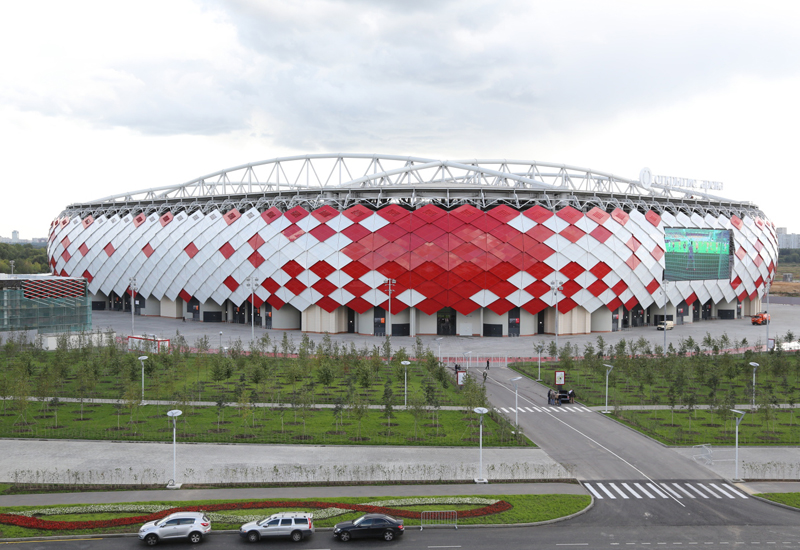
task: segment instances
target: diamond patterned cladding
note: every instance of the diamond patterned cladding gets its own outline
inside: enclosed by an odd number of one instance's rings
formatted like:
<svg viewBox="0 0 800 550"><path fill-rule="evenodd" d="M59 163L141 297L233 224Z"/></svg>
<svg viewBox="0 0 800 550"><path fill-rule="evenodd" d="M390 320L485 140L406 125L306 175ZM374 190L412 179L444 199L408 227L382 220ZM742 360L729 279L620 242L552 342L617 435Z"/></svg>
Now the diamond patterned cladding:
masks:
<svg viewBox="0 0 800 550"><path fill-rule="evenodd" d="M235 250L232 245L228 241L219 248L219 252L223 255L225 259L229 259L235 252Z"/></svg>

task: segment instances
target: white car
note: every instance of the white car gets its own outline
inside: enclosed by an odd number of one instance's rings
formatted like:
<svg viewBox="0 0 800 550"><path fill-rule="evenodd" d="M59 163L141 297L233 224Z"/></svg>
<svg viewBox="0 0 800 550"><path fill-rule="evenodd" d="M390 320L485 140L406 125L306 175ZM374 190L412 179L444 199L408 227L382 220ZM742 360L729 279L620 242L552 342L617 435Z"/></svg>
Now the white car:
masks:
<svg viewBox="0 0 800 550"><path fill-rule="evenodd" d="M259 521L247 523L241 526L239 532L240 536L251 542L256 542L264 538L289 538L295 542L299 542L314 533L313 514L304 512L283 512L268 517Z"/></svg>
<svg viewBox="0 0 800 550"><path fill-rule="evenodd" d="M161 520L148 522L141 527L138 533L139 539L152 546L158 544L161 540L186 538L193 544L201 542L206 534L211 531L211 521L201 512L177 512L167 516Z"/></svg>

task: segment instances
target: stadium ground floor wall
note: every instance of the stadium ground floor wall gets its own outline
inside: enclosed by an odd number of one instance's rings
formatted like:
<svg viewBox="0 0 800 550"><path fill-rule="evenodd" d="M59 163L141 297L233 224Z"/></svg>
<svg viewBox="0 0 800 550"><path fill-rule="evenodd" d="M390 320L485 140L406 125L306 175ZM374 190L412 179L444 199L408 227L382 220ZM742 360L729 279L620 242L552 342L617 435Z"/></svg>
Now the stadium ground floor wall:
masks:
<svg viewBox="0 0 800 550"><path fill-rule="evenodd" d="M221 305L212 301L201 303L136 296L134 315L153 316L180 319L187 321L250 324L253 314L255 326L274 330L297 330L314 333L350 333L364 335L385 336L387 327L391 326L393 336L413 336L417 335L487 337L504 337L546 335L570 335L611 332L642 326L655 326L665 318L679 325L721 319L739 319L751 316L764 310L761 299L713 302L712 300L674 303L668 303L666 310L654 304L647 307L636 305L629 310L622 306L614 310L603 307L591 312L579 306L567 312L556 314L556 308L550 307L533 315L521 307L499 314L487 308L480 308L468 314L462 314L450 308L445 308L430 315L411 306L390 316L384 309L376 306L361 314L347 307L340 307L329 313L315 304L301 312L289 304L278 309L265 302L253 310L248 301L238 306L227 300ZM118 296L90 295L93 309L109 309L130 315L130 296Z"/></svg>

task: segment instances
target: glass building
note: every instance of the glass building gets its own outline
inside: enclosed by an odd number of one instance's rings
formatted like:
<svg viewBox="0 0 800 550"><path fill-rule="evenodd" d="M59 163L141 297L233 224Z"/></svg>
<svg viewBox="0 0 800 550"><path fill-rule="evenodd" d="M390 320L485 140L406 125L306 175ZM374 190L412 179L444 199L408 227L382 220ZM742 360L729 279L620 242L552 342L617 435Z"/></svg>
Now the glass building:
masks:
<svg viewBox="0 0 800 550"><path fill-rule="evenodd" d="M0 331L36 330L40 333L52 333L92 331L91 305L87 291L86 279L48 275L0 275Z"/></svg>

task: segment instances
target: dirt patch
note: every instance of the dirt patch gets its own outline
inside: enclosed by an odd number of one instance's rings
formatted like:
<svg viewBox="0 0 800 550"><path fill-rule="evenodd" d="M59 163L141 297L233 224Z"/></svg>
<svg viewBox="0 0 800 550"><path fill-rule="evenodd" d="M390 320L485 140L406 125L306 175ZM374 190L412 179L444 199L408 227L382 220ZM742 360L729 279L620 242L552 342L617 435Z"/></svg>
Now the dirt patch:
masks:
<svg viewBox="0 0 800 550"><path fill-rule="evenodd" d="M718 423L705 423L700 425L707 427L711 427L715 428L722 427L722 425Z"/></svg>
<svg viewBox="0 0 800 550"><path fill-rule="evenodd" d="M398 426L401 424L393 422L388 422L386 423L385 423L380 424L386 426L391 427Z"/></svg>
<svg viewBox="0 0 800 550"><path fill-rule="evenodd" d="M43 414L45 415L36 415L32 418L37 419L46 419L53 418L53 415Z"/></svg>
<svg viewBox="0 0 800 550"><path fill-rule="evenodd" d="M757 439L764 441L779 441L781 438L777 436L769 435L762 435L764 434L756 436L756 440Z"/></svg>
<svg viewBox="0 0 800 550"><path fill-rule="evenodd" d="M92 418L85 417L83 418L75 418L71 420L74 422L83 422L92 420Z"/></svg>
<svg viewBox="0 0 800 550"><path fill-rule="evenodd" d="M424 427L435 428L441 427L441 424L435 423L429 423L427 424L423 424Z"/></svg>
<svg viewBox="0 0 800 550"><path fill-rule="evenodd" d="M410 442L420 442L425 441L425 438L423 437L407 437L406 440Z"/></svg>
<svg viewBox="0 0 800 550"><path fill-rule="evenodd" d="M371 439L367 437L352 437L348 439L351 441L357 441L355 442L362 441L368 441Z"/></svg>
<svg viewBox="0 0 800 550"><path fill-rule="evenodd" d="M107 428L107 431L125 431L129 429L129 428L125 426L122 426L118 427L113 427Z"/></svg>
<svg viewBox="0 0 800 550"><path fill-rule="evenodd" d="M230 432L229 431L228 429L221 428L219 429L210 429L209 428L208 433L213 433L217 434Z"/></svg>
<svg viewBox="0 0 800 550"><path fill-rule="evenodd" d="M252 439L256 437L254 434L237 434L233 436L236 439Z"/></svg>
<svg viewBox="0 0 800 550"><path fill-rule="evenodd" d="M346 435L347 432L345 431L327 431L326 434L331 435Z"/></svg>
<svg viewBox="0 0 800 550"><path fill-rule="evenodd" d="M299 440L310 440L314 438L312 435L297 435L292 437L294 438L292 439Z"/></svg>

